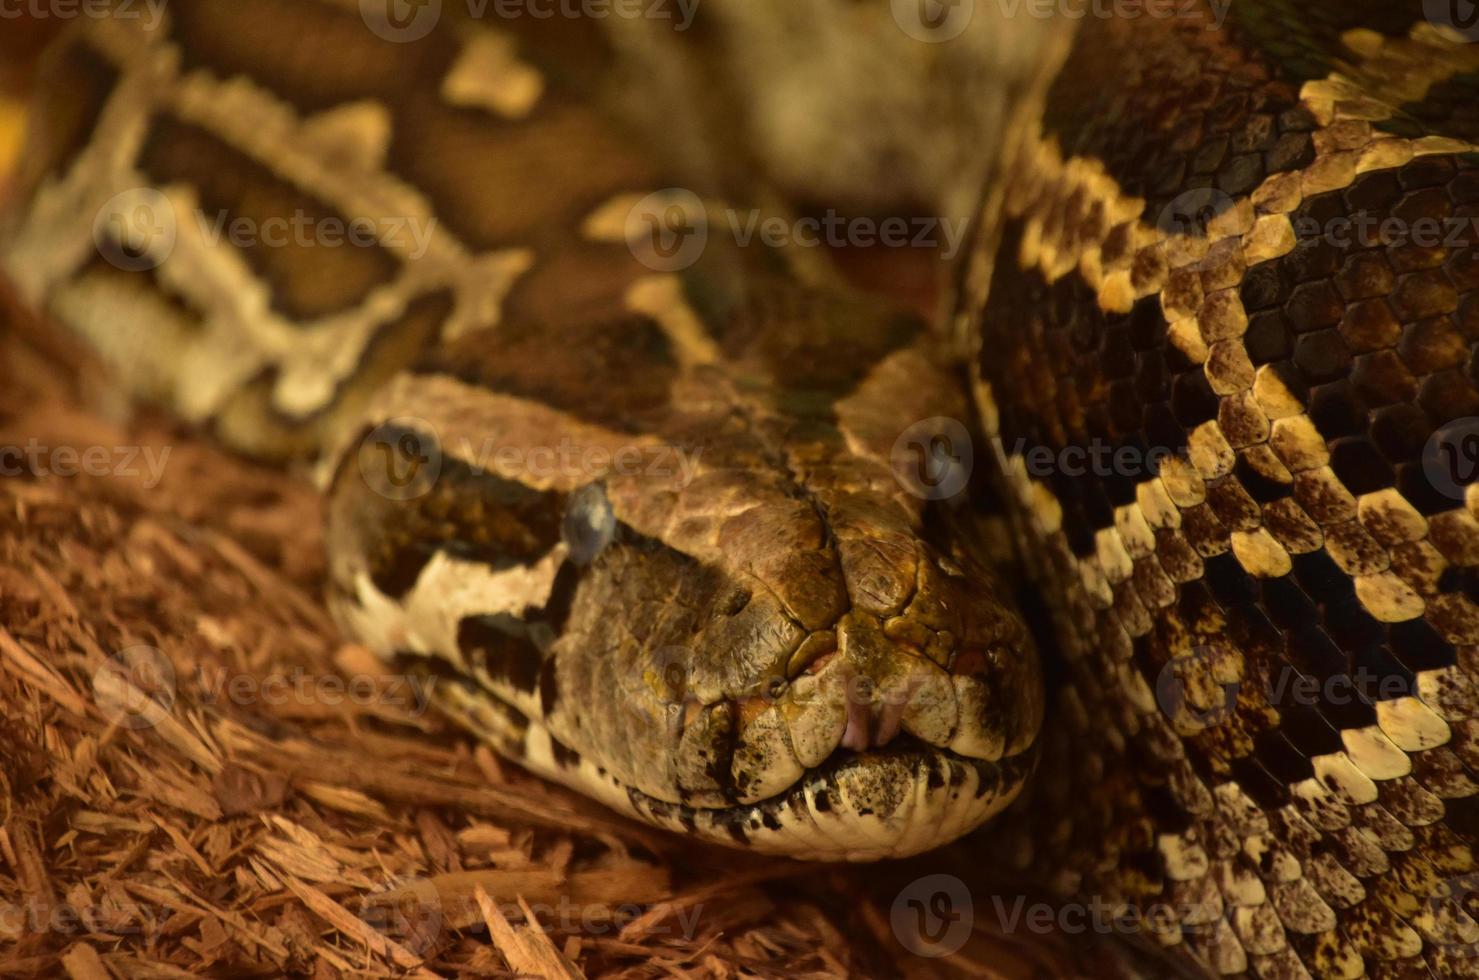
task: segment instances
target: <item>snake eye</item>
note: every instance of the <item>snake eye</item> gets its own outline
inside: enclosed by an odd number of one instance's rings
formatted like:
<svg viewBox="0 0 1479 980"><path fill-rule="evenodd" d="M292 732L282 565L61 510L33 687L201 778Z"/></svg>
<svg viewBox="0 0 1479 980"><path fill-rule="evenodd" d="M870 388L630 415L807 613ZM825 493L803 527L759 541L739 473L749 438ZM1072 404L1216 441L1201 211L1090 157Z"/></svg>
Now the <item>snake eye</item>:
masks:
<svg viewBox="0 0 1479 980"><path fill-rule="evenodd" d="M577 490L569 497L561 529L561 535L569 551L570 560L579 565L588 565L609 545L615 536L616 522L613 510L601 484L591 484Z"/></svg>

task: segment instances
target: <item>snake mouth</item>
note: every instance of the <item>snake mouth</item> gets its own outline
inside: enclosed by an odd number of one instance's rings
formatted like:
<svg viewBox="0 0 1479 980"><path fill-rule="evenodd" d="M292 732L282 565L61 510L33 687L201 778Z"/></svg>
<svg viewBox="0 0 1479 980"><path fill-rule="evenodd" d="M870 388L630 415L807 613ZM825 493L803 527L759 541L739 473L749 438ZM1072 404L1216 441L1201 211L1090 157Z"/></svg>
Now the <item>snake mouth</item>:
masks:
<svg viewBox="0 0 1479 980"><path fill-rule="evenodd" d="M859 751L841 748L785 792L755 803L716 808L698 808L654 799L633 789L627 792L626 806L642 820L700 836L721 844L816 861L854 862L906 857L941 846L981 826L1014 801L1032 774L1038 755L1035 744L1019 754L992 761L969 757L904 734L883 747Z"/></svg>
<svg viewBox="0 0 1479 980"><path fill-rule="evenodd" d="M976 828L1008 806L1021 791L1034 766L1041 719L1041 679L1032 650L998 644L966 644L938 662L913 645L886 637L876 621L851 615L838 624L839 649L815 660L777 700L697 709L674 758L730 774L721 788L663 800L630 786L623 787L620 802L641 819L732 846L821 861L859 861L903 857L941 846ZM704 720L728 718L727 735Z"/></svg>
<svg viewBox="0 0 1479 980"><path fill-rule="evenodd" d="M592 759L560 745L542 725L529 718L517 746L504 740L502 750L534 771L580 791L643 822L726 846L818 862L860 862L908 857L946 844L978 828L1013 803L1031 777L1040 753L1037 740L1028 741L1021 751L991 759L968 756L904 732L885 745L859 751L841 745L776 794L750 802L729 801L712 805L666 800L649 794ZM479 695L473 685L464 682L439 685L436 697L442 710L470 730L496 741L506 725L509 707Z"/></svg>
<svg viewBox="0 0 1479 980"><path fill-rule="evenodd" d="M904 637L915 634L904 617L892 622L850 613L836 625L837 648L814 660L776 696L708 706L689 705L672 756L683 795L666 797L702 808L720 809L735 804L756 804L782 795L814 774L867 753L885 758L911 749L943 752L946 757L988 763L1023 754L1036 741L1042 722L1042 681L1035 652L1029 644L968 632L934 655Z"/></svg>

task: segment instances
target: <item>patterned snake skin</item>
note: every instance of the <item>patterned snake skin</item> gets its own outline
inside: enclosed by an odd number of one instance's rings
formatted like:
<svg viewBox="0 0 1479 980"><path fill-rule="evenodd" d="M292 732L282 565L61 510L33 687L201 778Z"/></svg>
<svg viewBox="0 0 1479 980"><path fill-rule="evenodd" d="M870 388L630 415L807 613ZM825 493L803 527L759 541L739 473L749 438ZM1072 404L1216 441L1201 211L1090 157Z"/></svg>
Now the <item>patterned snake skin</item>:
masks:
<svg viewBox="0 0 1479 980"><path fill-rule="evenodd" d="M1478 530L1474 474L1479 382L1479 47L1424 14L1423 3L1234 3L1221 30L1210 6L1191 19L1087 21L1018 150L993 257L984 249L968 275L960 318L977 343L976 374L984 424L998 443L1025 559L1051 604L1061 672L1043 762L1003 855L1069 895L1093 896L1213 973L1264 977L1479 976L1475 840L1479 833Z"/></svg>
<svg viewBox="0 0 1479 980"><path fill-rule="evenodd" d="M582 24L440 22L423 36L386 41L354 0L174 2L157 30L120 17L81 25L54 52L0 258L22 295L96 344L127 388L255 455L320 461L328 491L330 602L344 629L401 669L436 674L438 704L505 754L641 819L725 843L822 860L897 857L949 842L994 817L979 846L1064 899L1100 903L1191 970L1258 977L1478 976L1479 706L1468 661L1479 642L1479 366L1479 35L1454 3L1177 2L1173 16L1087 16L1020 96L999 174L988 181L942 329L801 250L741 248L711 232L699 258L685 244L736 199L783 210L747 170L788 178L806 169L715 136L725 162L707 180L649 138L608 83L631 45ZM221 240L211 222L257 231L282 217L370 221L373 241L353 248ZM988 519L936 487L955 478L1000 501L1022 575L1000 577ZM723 17L657 64L706 72ZM162 238L130 223L172 214ZM976 467L959 464L973 428Z"/></svg>

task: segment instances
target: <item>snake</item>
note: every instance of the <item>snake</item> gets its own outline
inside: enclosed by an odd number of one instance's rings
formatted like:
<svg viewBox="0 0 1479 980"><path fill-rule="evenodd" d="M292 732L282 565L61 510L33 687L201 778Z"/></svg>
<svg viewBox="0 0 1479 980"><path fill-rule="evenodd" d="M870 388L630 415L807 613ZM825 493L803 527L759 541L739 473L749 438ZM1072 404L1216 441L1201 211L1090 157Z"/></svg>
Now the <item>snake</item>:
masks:
<svg viewBox="0 0 1479 980"><path fill-rule="evenodd" d="M124 390L250 456L311 468L324 488L328 605L345 633L398 670L432 677L436 706L508 759L648 824L733 847L823 862L906 857L962 839L1062 901L1090 901L1192 973L1248 977L1479 976L1479 793L1474 651L1479 648L1479 358L1479 31L1462 3L1184 0L1054 18L1025 68L1002 69L1004 24L966 3L717 4L688 31L461 15L452 5L315 0L177 0L153 18L115 14L74 23L47 56L0 241L0 266L22 300L91 343ZM902 297L899 255L861 276L825 250L739 241L733 214L798 228L810 194L899 215L908 202L969 209L969 234L932 305ZM831 123L792 139L759 109L794 106ZM899 56L838 69L838 47ZM993 80L1001 113L983 111L982 79Z"/></svg>

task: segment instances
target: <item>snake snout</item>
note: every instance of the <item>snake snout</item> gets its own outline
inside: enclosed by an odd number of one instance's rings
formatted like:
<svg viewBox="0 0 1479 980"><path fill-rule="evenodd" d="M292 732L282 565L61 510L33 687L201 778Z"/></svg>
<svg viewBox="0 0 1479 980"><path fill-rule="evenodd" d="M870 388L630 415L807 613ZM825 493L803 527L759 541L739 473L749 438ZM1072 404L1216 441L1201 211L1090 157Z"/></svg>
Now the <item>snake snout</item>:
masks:
<svg viewBox="0 0 1479 980"><path fill-rule="evenodd" d="M895 637L909 631L853 615L839 625L838 668L846 681L839 686L845 699L845 725L838 747L855 752L884 748L904 734L933 747L980 760L996 761L1028 751L1035 742L1042 719L1042 687L1036 658L1030 647L985 642L983 637L967 636L929 654L917 645Z"/></svg>

